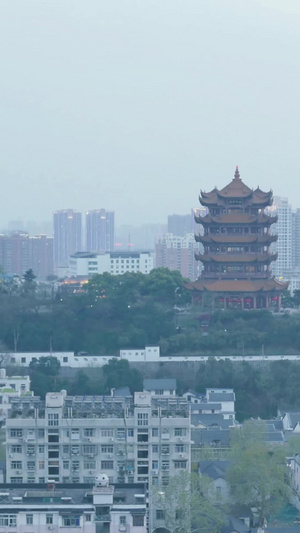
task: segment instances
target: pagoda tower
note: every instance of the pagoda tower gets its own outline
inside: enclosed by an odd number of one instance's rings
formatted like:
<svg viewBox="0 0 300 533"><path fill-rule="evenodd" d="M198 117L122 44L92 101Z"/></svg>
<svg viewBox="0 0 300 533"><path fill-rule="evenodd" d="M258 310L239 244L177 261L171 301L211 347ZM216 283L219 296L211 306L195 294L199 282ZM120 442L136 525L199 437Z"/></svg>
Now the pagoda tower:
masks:
<svg viewBox="0 0 300 533"><path fill-rule="evenodd" d="M258 187L254 190L243 184L237 166L233 180L221 190L215 188L207 193L201 191L199 198L200 203L208 209L208 214L204 216L196 216L195 221L204 227L204 235L195 235L196 241L202 243L204 252L196 255L196 259L203 263L203 270L201 276L196 282L189 284L188 288L193 291L193 298L204 304L205 294L211 293L209 300L213 308L218 307L222 308L259 309L273 307L280 308L282 290L287 289L288 283L283 283L273 278L270 269L270 263L276 260L277 255L270 252L270 244L277 240L277 236L270 233L270 226L277 221L277 217L267 215L264 210L273 203L272 191L264 192Z"/></svg>

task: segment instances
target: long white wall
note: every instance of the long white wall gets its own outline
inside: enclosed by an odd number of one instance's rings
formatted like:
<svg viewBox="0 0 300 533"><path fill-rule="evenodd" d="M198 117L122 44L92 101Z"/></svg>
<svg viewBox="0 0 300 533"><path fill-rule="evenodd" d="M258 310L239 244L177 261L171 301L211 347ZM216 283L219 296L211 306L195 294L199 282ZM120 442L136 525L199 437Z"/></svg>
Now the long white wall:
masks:
<svg viewBox="0 0 300 533"><path fill-rule="evenodd" d="M77 368L96 367L100 367L108 363L112 359L116 356L77 355L73 352L18 352L11 355L7 365L12 364L18 366L28 367L32 359L36 358L54 356L60 361L62 367ZM160 356L160 349L156 346L152 347L146 347L142 349L121 350L119 358L128 360L130 362L162 362L166 363L171 362L206 362L211 356L196 355L176 356ZM298 355L257 355L233 356L227 355L219 356L215 356L215 360L229 360L239 362L243 361L252 362L261 362L285 360L300 362L300 354Z"/></svg>

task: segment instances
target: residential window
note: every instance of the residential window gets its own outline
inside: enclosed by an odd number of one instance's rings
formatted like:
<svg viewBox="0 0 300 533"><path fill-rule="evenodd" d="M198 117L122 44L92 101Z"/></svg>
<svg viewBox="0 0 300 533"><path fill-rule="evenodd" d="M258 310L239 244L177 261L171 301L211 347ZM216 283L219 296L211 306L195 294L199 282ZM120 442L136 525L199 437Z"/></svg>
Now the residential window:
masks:
<svg viewBox="0 0 300 533"><path fill-rule="evenodd" d="M58 426L59 424L59 414L57 413L49 413L48 416L48 425L51 426Z"/></svg>
<svg viewBox="0 0 300 533"><path fill-rule="evenodd" d="M52 525L53 523L53 515L51 514L46 514L46 524L48 525Z"/></svg>
<svg viewBox="0 0 300 533"><path fill-rule="evenodd" d="M45 433L44 429L38 429L38 438L44 438L45 434Z"/></svg>
<svg viewBox="0 0 300 533"><path fill-rule="evenodd" d="M121 515L119 518L119 524L122 526L126 526L127 522L127 518L126 515Z"/></svg>
<svg viewBox="0 0 300 533"><path fill-rule="evenodd" d="M69 469L69 461L63 461L63 469Z"/></svg>
<svg viewBox="0 0 300 533"><path fill-rule="evenodd" d="M156 470L157 468L158 470L158 461L152 461L152 469Z"/></svg>
<svg viewBox="0 0 300 533"><path fill-rule="evenodd" d="M85 428L84 431L84 437L90 437L94 436L94 429L92 428Z"/></svg>
<svg viewBox="0 0 300 533"><path fill-rule="evenodd" d="M42 454L44 453L44 445L40 445L38 448L39 453Z"/></svg>
<svg viewBox="0 0 300 533"><path fill-rule="evenodd" d="M169 470L169 461L162 461L162 470Z"/></svg>
<svg viewBox="0 0 300 533"><path fill-rule="evenodd" d="M85 461L83 465L84 469L88 470L92 470L96 469L96 461Z"/></svg>
<svg viewBox="0 0 300 533"><path fill-rule="evenodd" d="M10 481L12 484L23 483L23 479L22 477L18 477L12 476L10 479Z"/></svg>
<svg viewBox="0 0 300 533"><path fill-rule="evenodd" d="M40 462L39 460L39 469L44 469L45 465L45 463L42 459Z"/></svg>
<svg viewBox="0 0 300 533"><path fill-rule="evenodd" d="M16 427L15 429L11 429L10 432L10 437L13 438L21 438L23 435L23 430L18 428L18 430Z"/></svg>
<svg viewBox="0 0 300 533"><path fill-rule="evenodd" d="M63 445L63 454L68 454L69 452L69 445Z"/></svg>
<svg viewBox="0 0 300 533"><path fill-rule="evenodd" d="M19 445L12 445L11 448L11 452L14 453L22 453L22 447Z"/></svg>
<svg viewBox="0 0 300 533"><path fill-rule="evenodd" d="M142 515L133 515L133 526L139 527L143 527L144 525L144 516Z"/></svg>
<svg viewBox="0 0 300 533"><path fill-rule="evenodd" d="M95 454L96 452L96 446L94 445L84 445L83 448L83 454Z"/></svg>
<svg viewBox="0 0 300 533"><path fill-rule="evenodd" d="M5 514L0 516L0 525L1 527L5 526L16 527L17 524L16 515L10 514Z"/></svg>
<svg viewBox="0 0 300 533"><path fill-rule="evenodd" d="M158 437L158 428L152 428L152 437Z"/></svg>
<svg viewBox="0 0 300 533"><path fill-rule="evenodd" d="M63 526L66 527L80 527L80 516L63 516L62 518Z"/></svg>
<svg viewBox="0 0 300 533"><path fill-rule="evenodd" d="M85 514L85 521L87 522L91 522L92 515L88 513L89 514Z"/></svg>
<svg viewBox="0 0 300 533"><path fill-rule="evenodd" d="M117 430L117 439L124 440L125 440L125 430L120 428L118 429Z"/></svg>
<svg viewBox="0 0 300 533"><path fill-rule="evenodd" d="M127 434L128 437L134 437L134 429L128 429Z"/></svg>
<svg viewBox="0 0 300 533"><path fill-rule="evenodd" d="M22 461L11 461L11 469L14 470L22 470Z"/></svg>
<svg viewBox="0 0 300 533"><path fill-rule="evenodd" d="M156 519L159 520L164 520L164 512L163 510L157 509L156 512Z"/></svg>
<svg viewBox="0 0 300 533"><path fill-rule="evenodd" d="M174 461L174 468L177 469L186 469L187 465L187 461Z"/></svg>
<svg viewBox="0 0 300 533"><path fill-rule="evenodd" d="M101 468L105 470L112 470L113 468L113 461L107 461L103 460L105 461L101 461Z"/></svg>
<svg viewBox="0 0 300 533"><path fill-rule="evenodd" d="M181 444L176 444L175 447L175 452L178 453L183 453L185 450L185 445Z"/></svg>
<svg viewBox="0 0 300 533"><path fill-rule="evenodd" d="M152 445L152 453L158 453L159 449L159 446L157 445Z"/></svg>
<svg viewBox="0 0 300 533"><path fill-rule="evenodd" d="M45 483L45 478L43 477L39 477L39 483Z"/></svg>
<svg viewBox="0 0 300 533"><path fill-rule="evenodd" d="M26 514L26 525L32 525L33 523L33 514Z"/></svg>
<svg viewBox="0 0 300 533"><path fill-rule="evenodd" d="M102 445L101 448L101 452L103 453L107 453L112 454L114 450L114 449L113 445Z"/></svg>
<svg viewBox="0 0 300 533"><path fill-rule="evenodd" d="M68 357L66 356L63 357L63 362L66 363L68 362Z"/></svg>
<svg viewBox="0 0 300 533"><path fill-rule="evenodd" d="M148 426L148 413L138 413L138 421L137 419L138 426Z"/></svg>
<svg viewBox="0 0 300 533"><path fill-rule="evenodd" d="M186 436L186 429L184 428L175 428L174 435L177 436Z"/></svg>
<svg viewBox="0 0 300 533"><path fill-rule="evenodd" d="M101 436L104 437L113 437L114 435L114 430L112 429L102 429L101 432Z"/></svg>
<svg viewBox="0 0 300 533"><path fill-rule="evenodd" d="M72 439L76 440L80 438L80 434L79 429L76 428L75 430L75 428L71 430L71 439Z"/></svg>
<svg viewBox="0 0 300 533"><path fill-rule="evenodd" d="M79 455L79 446L77 445L74 446L74 444L71 448L71 454L74 455Z"/></svg>

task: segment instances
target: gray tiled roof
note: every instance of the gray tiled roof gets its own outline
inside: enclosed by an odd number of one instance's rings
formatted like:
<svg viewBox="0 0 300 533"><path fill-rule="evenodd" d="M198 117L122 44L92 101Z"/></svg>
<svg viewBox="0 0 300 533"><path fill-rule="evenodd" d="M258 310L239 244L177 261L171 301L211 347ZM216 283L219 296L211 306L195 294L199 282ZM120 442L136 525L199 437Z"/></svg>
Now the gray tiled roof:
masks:
<svg viewBox="0 0 300 533"><path fill-rule="evenodd" d="M143 384L143 386L144 390L148 391L155 390L176 390L177 386L176 379L168 378L162 378L160 379L144 379Z"/></svg>
<svg viewBox="0 0 300 533"><path fill-rule="evenodd" d="M199 473L204 474L215 480L221 478L225 479L226 471L230 465L230 461L224 460L225 461L219 460L202 460L198 462L199 472Z"/></svg>
<svg viewBox="0 0 300 533"><path fill-rule="evenodd" d="M224 417L221 413L213 414L205 414L207 413L201 414L203 413L197 414L196 413L191 415L191 423L194 427L200 424L204 425L206 427L218 427L227 428L233 425L233 419L224 419Z"/></svg>
<svg viewBox="0 0 300 533"><path fill-rule="evenodd" d="M233 401L235 400L235 396L234 393L225 393L212 392L208 393L208 398L210 402L226 402Z"/></svg>
<svg viewBox="0 0 300 533"><path fill-rule="evenodd" d="M191 438L195 445L196 446L209 446L213 443L216 442L220 443L220 446L228 447L230 443L230 433L229 429L221 429L192 429L191 434Z"/></svg>

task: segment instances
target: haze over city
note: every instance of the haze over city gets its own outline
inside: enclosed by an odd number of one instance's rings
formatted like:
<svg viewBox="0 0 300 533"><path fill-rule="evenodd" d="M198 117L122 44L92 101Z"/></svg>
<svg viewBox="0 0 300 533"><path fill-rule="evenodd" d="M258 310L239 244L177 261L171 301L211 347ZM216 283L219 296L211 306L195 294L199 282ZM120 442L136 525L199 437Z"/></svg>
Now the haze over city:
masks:
<svg viewBox="0 0 300 533"><path fill-rule="evenodd" d="M242 2L237 0L206 2L197 0L152 2L90 0L87 4L76 0L60 2L2 0L0 8L0 48L2 71L0 93L0 124L2 194L1 225L14 218L26 220L50 220L54 210L71 207L83 211L103 206L116 212L117 224L139 224L143 222L164 222L168 213L185 213L195 206L200 188L209 191L214 185L223 186L232 178L235 166L239 163L242 180L255 188L258 184L265 190L272 188L275 194L287 196L298 206L300 193L298 144L299 136L299 112L297 107L300 79L298 74L300 11L299 2L266 0Z"/></svg>

